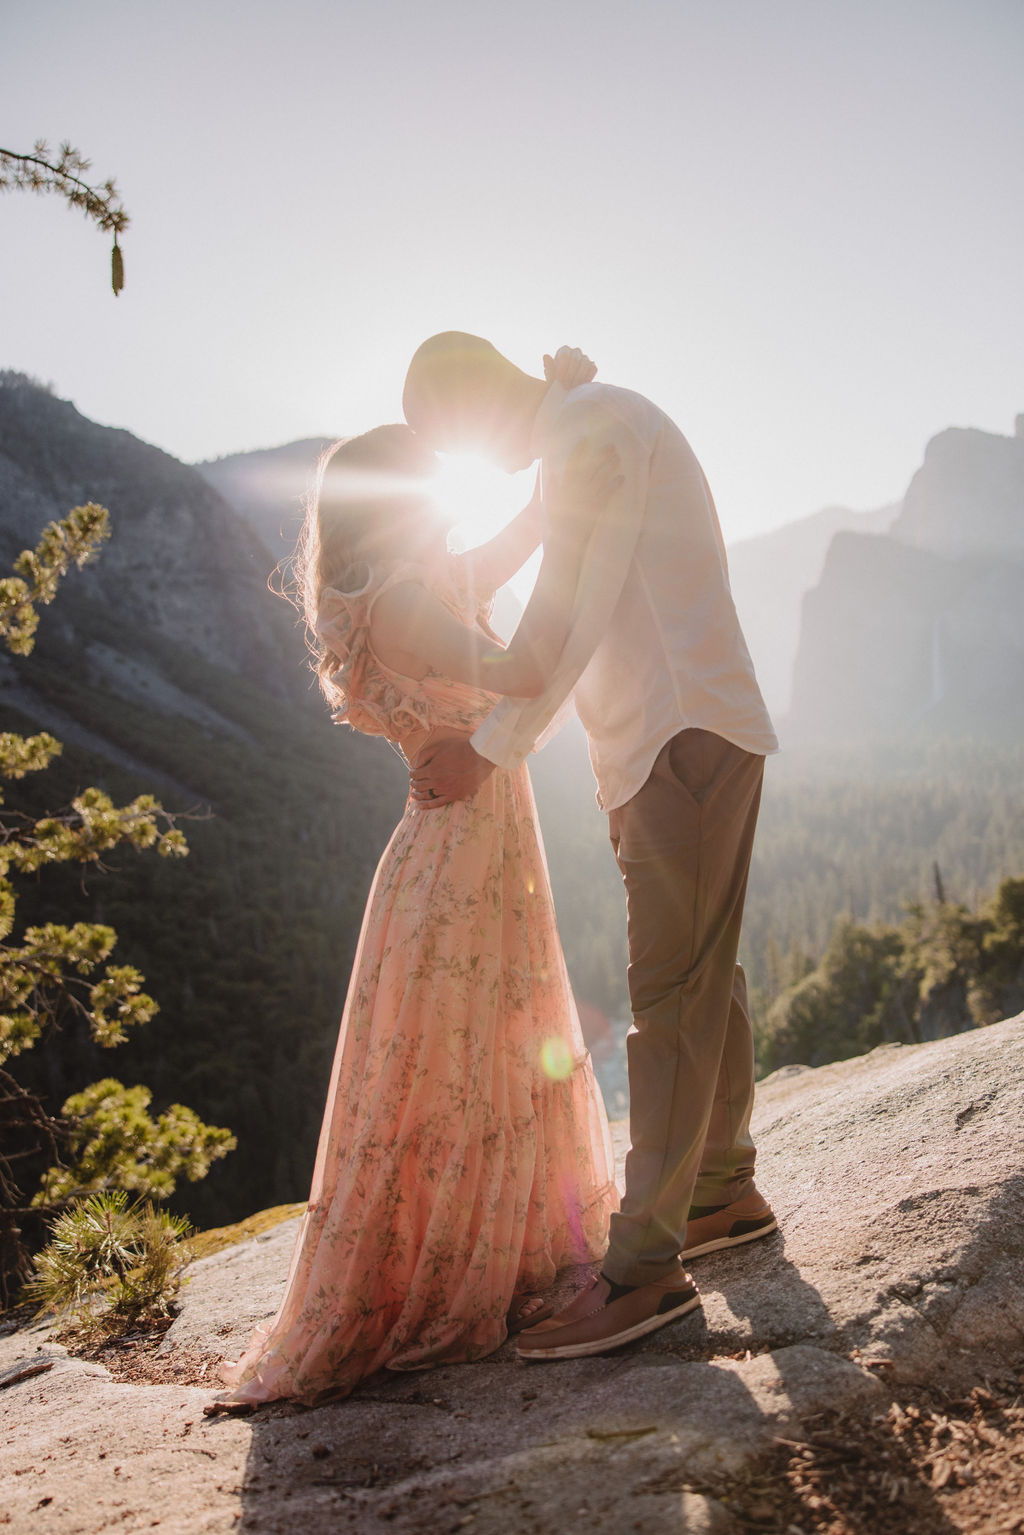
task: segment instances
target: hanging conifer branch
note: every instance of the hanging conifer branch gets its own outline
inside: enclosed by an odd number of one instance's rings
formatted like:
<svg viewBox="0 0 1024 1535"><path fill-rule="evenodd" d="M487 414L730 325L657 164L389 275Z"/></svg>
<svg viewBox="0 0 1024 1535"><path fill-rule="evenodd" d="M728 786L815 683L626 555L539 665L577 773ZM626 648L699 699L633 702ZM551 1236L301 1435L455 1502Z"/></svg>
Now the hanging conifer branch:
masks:
<svg viewBox="0 0 1024 1535"><path fill-rule="evenodd" d="M90 185L85 178L92 164L67 142L61 144L56 159L52 158L46 140L35 142L31 155L0 148L0 191L23 190L61 195L70 206L79 208L103 230L112 232L111 283L115 297L124 286L123 254L117 238L131 222L120 201L115 182L109 179L100 185Z"/></svg>

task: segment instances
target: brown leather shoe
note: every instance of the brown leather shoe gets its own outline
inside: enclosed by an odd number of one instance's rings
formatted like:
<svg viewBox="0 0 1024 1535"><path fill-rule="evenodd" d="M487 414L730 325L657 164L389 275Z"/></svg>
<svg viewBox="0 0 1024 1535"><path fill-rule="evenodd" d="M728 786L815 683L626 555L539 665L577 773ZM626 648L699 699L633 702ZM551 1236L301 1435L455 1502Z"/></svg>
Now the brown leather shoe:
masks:
<svg viewBox="0 0 1024 1535"><path fill-rule="evenodd" d="M554 1319L520 1335L516 1355L526 1360L565 1359L603 1353L646 1335L677 1319L700 1305L700 1295L691 1277L680 1269L665 1279L637 1287L613 1301L609 1282L600 1276Z"/></svg>
<svg viewBox="0 0 1024 1535"><path fill-rule="evenodd" d="M680 1256L685 1260L718 1250L742 1245L769 1234L777 1229L777 1221L769 1204L755 1188L751 1188L745 1195L729 1204L710 1210L693 1207L687 1223L684 1247Z"/></svg>

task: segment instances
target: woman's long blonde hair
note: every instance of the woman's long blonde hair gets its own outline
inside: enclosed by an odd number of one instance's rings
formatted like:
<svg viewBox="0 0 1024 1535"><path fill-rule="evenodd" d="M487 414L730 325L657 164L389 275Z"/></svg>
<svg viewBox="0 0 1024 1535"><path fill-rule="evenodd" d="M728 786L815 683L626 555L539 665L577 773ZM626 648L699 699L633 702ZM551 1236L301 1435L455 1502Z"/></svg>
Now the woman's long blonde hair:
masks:
<svg viewBox="0 0 1024 1535"><path fill-rule="evenodd" d="M435 455L403 423L380 426L358 436L338 441L322 453L287 581L282 586L305 620L311 663L325 698L332 704L338 702L330 680L341 663L315 633L324 588L331 586L344 592L358 590L367 584L374 564L397 556L393 538L403 519L428 516L427 481L436 467Z"/></svg>

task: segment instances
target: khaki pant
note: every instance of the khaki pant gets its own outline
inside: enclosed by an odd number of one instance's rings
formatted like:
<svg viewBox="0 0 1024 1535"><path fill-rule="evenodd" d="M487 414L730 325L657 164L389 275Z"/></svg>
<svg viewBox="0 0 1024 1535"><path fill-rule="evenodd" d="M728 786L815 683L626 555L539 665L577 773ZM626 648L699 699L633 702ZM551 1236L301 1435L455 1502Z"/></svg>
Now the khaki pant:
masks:
<svg viewBox="0 0 1024 1535"><path fill-rule="evenodd" d="M615 1283L637 1285L670 1275L682 1248L689 1206L727 1204L744 1193L752 1181L755 1153L748 1129L753 1100L753 1044L743 971L735 962L765 761L705 730L687 729L674 736L661 751L646 783L630 801L609 813L610 835L626 888L629 954L629 987L634 1026L627 1039L631 1140L622 1210L612 1217L609 1251L602 1272Z"/></svg>

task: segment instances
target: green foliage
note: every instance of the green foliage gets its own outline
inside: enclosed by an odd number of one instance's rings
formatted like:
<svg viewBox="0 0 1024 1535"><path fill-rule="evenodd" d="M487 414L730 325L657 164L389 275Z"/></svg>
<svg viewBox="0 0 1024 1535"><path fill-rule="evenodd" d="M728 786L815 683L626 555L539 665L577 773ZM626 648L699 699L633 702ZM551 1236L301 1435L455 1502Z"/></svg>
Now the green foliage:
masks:
<svg viewBox="0 0 1024 1535"><path fill-rule="evenodd" d="M946 901L910 905L901 926L861 926L845 918L837 921L823 959L817 967L778 997L757 1033L758 1060L763 1071L798 1062L813 1066L859 1054L882 1043L915 1043L952 1034L1014 1014L1024 1003L1024 879L1008 879L976 915Z"/></svg>
<svg viewBox="0 0 1024 1535"><path fill-rule="evenodd" d="M182 1273L191 1256L185 1239L190 1227L186 1220L142 1202L130 1203L124 1191L108 1191L94 1195L58 1216L52 1225L50 1239L36 1258L34 1277L25 1288L25 1297L41 1311L77 1311L84 1316L98 1309L111 1320L166 1316L179 1287Z"/></svg>
<svg viewBox="0 0 1024 1535"><path fill-rule="evenodd" d="M750 984L752 1006L762 1028L777 996L820 962L839 917L865 927L901 925L909 902L928 904L935 890L935 864L950 900L977 910L1002 882L1024 868L1024 818L1021 795L1024 778L1024 751L1020 747L953 741L921 746L877 746L839 752L791 750L768 762L745 911L740 953Z"/></svg>
<svg viewBox="0 0 1024 1535"><path fill-rule="evenodd" d="M67 142L61 144L56 156L52 156L46 140L37 140L30 154L0 149L0 192L11 190L26 190L42 194L54 193L63 198L69 206L79 209L102 230L113 233L111 284L115 297L124 287L123 257L117 238L129 225L129 217L119 200L115 182L111 179L95 186L84 179L92 164Z"/></svg>
<svg viewBox="0 0 1024 1535"><path fill-rule="evenodd" d="M120 1189L165 1199L172 1194L179 1178L195 1183L206 1176L213 1161L235 1148L236 1139L228 1130L204 1124L191 1108L174 1103L154 1120L147 1111L153 1095L145 1086L126 1087L114 1078L106 1078L67 1098L61 1114L70 1123L66 1166L50 1167L32 1204L46 1206L107 1187L113 1179Z"/></svg>
<svg viewBox="0 0 1024 1535"><path fill-rule="evenodd" d="M794 1062L814 1065L863 1053L888 1038L913 1039L913 1022L908 1014L903 941L898 931L882 927L873 930L840 918L821 963L789 989L773 1004L758 1040L759 1061L767 1069Z"/></svg>
<svg viewBox="0 0 1024 1535"><path fill-rule="evenodd" d="M73 565L81 568L97 556L101 543L109 537L109 513L94 502L74 508L65 518L47 525L36 548L23 551L14 562L14 576L0 578L0 636L11 653L25 656L32 651L39 620L37 606L52 602L60 581Z"/></svg>
<svg viewBox="0 0 1024 1535"><path fill-rule="evenodd" d="M15 1079L6 1068L11 1061L73 1024L104 1050L126 1042L130 1029L151 1019L158 1006L142 989L142 976L134 966L108 963L117 938L109 923L87 921L36 923L15 936L17 912L13 875L28 876L61 864L103 867L102 856L123 845L180 858L189 850L182 833L152 794L141 794L122 807L97 787L76 793L67 810L35 816L0 803L0 1110L5 1145L0 1154L0 1287L24 1271L26 1251L18 1221L33 1207L47 1209L83 1190L115 1186L164 1198L172 1192L178 1175L197 1180L235 1145L230 1132L203 1124L194 1111L175 1104L155 1121L145 1113L151 1096L146 1088L128 1089L110 1078L70 1098L59 1115L50 1114L42 1094ZM13 654L28 655L34 649L39 603L50 602L64 573L89 561L108 534L108 513L91 503L48 527L36 548L24 551L15 562L16 575L0 581L0 639ZM48 733L26 736L0 733L0 778L15 782L50 766L62 748ZM21 1186L26 1168L43 1175L42 1187L28 1207ZM58 1159L61 1144L69 1145L73 1161L66 1166Z"/></svg>
<svg viewBox="0 0 1024 1535"><path fill-rule="evenodd" d="M153 795L143 794L121 808L99 789L89 788L74 797L67 811L34 819L10 810L0 815L0 1065L38 1042L45 1027L59 1023L62 1012L70 1007L86 1021L97 1044L108 1047L124 1042L130 1027L150 1020L157 1004L141 990L142 976L131 966L105 965L117 939L113 930L104 924L78 922L70 926L52 922L27 928L18 944L8 943L15 924L15 893L9 874L33 874L47 866L64 863L99 864L103 855L124 842L138 849L155 846L160 855L182 857L188 852L184 836ZM110 532L107 510L91 503L46 528L36 549L24 550L15 562L16 576L0 580L0 639L13 654L28 655L34 648L39 603L50 603L66 571L91 559ZM28 737L8 732L0 733L0 779L17 780L47 767L62 749L48 733Z"/></svg>
<svg viewBox="0 0 1024 1535"><path fill-rule="evenodd" d="M408 775L386 745L332 725L316 699L292 701L142 627L132 633L133 653L147 670L168 677L226 722L222 732L138 700L130 709L85 668L69 669L62 632L46 627L24 669L34 695L113 747L103 758L71 740L42 782L26 779L17 799L27 815L43 810L45 781L67 795L77 782L100 782L118 803L161 778L189 803L211 804L217 813L188 822L189 858L183 863L110 856L110 871L84 888L74 867L53 867L46 874L45 893L65 918L108 922L144 973L163 1010L154 1027L131 1034L116 1076L149 1084L160 1104L182 1097L208 1122L231 1125L240 1149L204 1182L173 1196L173 1208L186 1209L198 1225L217 1225L270 1203L284 1203L306 1195L350 966L374 865L403 809ZM66 1049L46 1062L38 1050L26 1056L24 1070L55 1107L85 1082L106 1073ZM125 645L116 615L74 591L62 595L61 612L91 644ZM26 920L43 921L41 890L29 883L18 900ZM282 674L302 677L303 650L296 636L294 657L282 663Z"/></svg>
<svg viewBox="0 0 1024 1535"><path fill-rule="evenodd" d="M985 925L981 936L982 960L979 973L972 981L969 998L973 1014L981 1023L996 1021L1005 1007L1014 1010L1016 1005L1024 1006L1024 879L1009 879L1002 884L995 898L983 911Z"/></svg>

